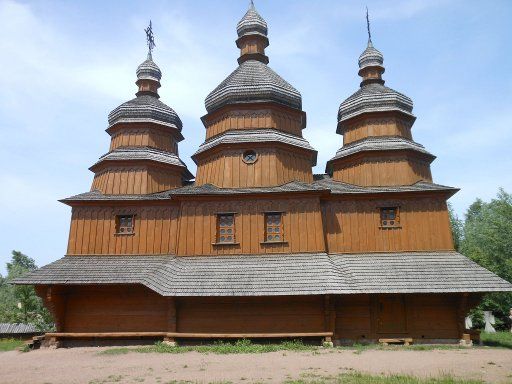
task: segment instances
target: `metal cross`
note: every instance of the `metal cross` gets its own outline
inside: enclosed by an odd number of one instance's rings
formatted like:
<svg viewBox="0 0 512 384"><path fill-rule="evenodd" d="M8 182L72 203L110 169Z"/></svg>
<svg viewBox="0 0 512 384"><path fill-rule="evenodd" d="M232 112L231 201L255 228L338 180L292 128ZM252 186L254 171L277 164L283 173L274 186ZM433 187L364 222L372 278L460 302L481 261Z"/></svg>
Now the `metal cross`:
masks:
<svg viewBox="0 0 512 384"><path fill-rule="evenodd" d="M155 47L154 36L152 29L152 24L151 19L149 25L145 30L147 41L148 49L150 54Z"/></svg>

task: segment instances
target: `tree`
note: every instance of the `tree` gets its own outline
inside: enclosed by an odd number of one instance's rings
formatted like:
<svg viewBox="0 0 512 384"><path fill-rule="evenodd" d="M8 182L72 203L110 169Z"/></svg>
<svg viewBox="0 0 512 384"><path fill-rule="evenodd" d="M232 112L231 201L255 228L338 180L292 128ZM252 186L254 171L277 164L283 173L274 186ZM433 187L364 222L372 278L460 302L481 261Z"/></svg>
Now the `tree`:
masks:
<svg viewBox="0 0 512 384"><path fill-rule="evenodd" d="M448 209L451 227L452 236L455 250L458 251L460 250L461 243L463 239L464 231L464 222L458 217L450 203L448 203Z"/></svg>
<svg viewBox="0 0 512 384"><path fill-rule="evenodd" d="M0 276L0 322L5 322L34 324L43 330L49 329L52 322L51 316L44 306L41 299L37 296L32 286L18 285L9 284L12 280L24 274L37 268L35 261L31 258L18 251L12 251L12 260L6 264L7 268L7 277Z"/></svg>
<svg viewBox="0 0 512 384"><path fill-rule="evenodd" d="M468 209L464 226L463 237L460 248L462 253L507 281L512 281L512 196L500 188L496 198L487 204L478 198ZM479 306L479 310L492 310L498 320L496 328L506 328L510 322L509 317L509 310L512 306L512 293L496 293L487 295Z"/></svg>

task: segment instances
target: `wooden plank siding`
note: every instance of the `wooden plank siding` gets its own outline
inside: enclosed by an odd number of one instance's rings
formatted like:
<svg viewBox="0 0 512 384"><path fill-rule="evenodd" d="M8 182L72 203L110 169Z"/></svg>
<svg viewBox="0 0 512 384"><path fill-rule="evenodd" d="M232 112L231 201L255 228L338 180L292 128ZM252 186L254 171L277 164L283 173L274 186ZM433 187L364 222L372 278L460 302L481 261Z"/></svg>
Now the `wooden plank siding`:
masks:
<svg viewBox="0 0 512 384"><path fill-rule="evenodd" d="M325 234L328 252L333 253L393 252L408 251L443 250L453 250L453 241L451 235L449 217L446 202L443 198L427 197L419 198L414 198L391 199L329 200L322 203ZM400 207L400 228L380 228L380 207L393 207L394 205Z"/></svg>
<svg viewBox="0 0 512 384"><path fill-rule="evenodd" d="M411 337L418 341L425 339L452 339L456 340L460 338L460 320L457 313L458 305L461 299L461 294L419 294L387 295L348 295L338 296L335 304L336 316L335 338L362 341L366 339L371 340L390 337ZM379 328L380 299L387 297L401 298L404 302L405 312L400 316L404 316L405 328L403 332L382 332Z"/></svg>
<svg viewBox="0 0 512 384"><path fill-rule="evenodd" d="M140 332L144 331L149 332L170 331L168 317L169 300L143 286L133 285L126 286L122 285L104 286L72 286L66 288L66 309L63 324L63 332Z"/></svg>
<svg viewBox="0 0 512 384"><path fill-rule="evenodd" d="M227 297L177 298L177 332L226 333L276 333L321 332L325 330L324 315L324 301L323 296L283 296L279 297Z"/></svg>
<svg viewBox="0 0 512 384"><path fill-rule="evenodd" d="M256 187L281 185L294 180L311 183L313 180L311 155L282 149L263 148L253 145L253 146L223 151L198 161L196 185L211 184L221 187ZM242 159L243 152L249 149L255 149L259 157L255 163L247 164Z"/></svg>
<svg viewBox="0 0 512 384"><path fill-rule="evenodd" d="M333 162L333 179L339 181L362 186L380 186L403 185L410 185L422 180L432 182L432 176L430 168L430 164L426 161L404 154L399 154L391 152L385 155L382 154L378 155L368 154L352 159L340 159Z"/></svg>
<svg viewBox="0 0 512 384"><path fill-rule="evenodd" d="M302 112L287 109L276 106L266 105L266 108L256 107L239 109L228 106L203 118L206 129L206 140L225 132L232 130L255 129L260 128L275 129L295 135L302 136L302 129L304 125L304 120Z"/></svg>
<svg viewBox="0 0 512 384"><path fill-rule="evenodd" d="M381 115L369 116L354 120L347 124L346 128L344 129L343 138L344 145L369 137L382 136L397 136L412 140L411 128L412 124L411 120L388 114L379 114Z"/></svg>
<svg viewBox="0 0 512 384"><path fill-rule="evenodd" d="M96 255L105 254L175 254L176 238L178 223L178 214L179 206L175 204L170 206L139 207L135 206L121 207L96 207L82 206L73 208L67 253L71 255L92 254ZM134 233L130 235L116 235L115 230L115 217L122 214L135 214L135 222Z"/></svg>
<svg viewBox="0 0 512 384"><path fill-rule="evenodd" d="M245 200L213 201L183 201L181 211L177 245L177 255L183 255L263 254L270 253L305 252L324 252L325 248L319 198L297 198ZM264 240L264 213L271 211L283 211L283 223L284 243L270 244L261 244ZM217 214L224 212L235 212L235 244L223 245L216 245L216 226Z"/></svg>
<svg viewBox="0 0 512 384"><path fill-rule="evenodd" d="M174 188L180 187L183 185L181 171L177 169L174 171L168 168L164 168L148 166L107 166L106 168L96 173L92 185L91 190L98 190L104 194L146 194L159 192Z"/></svg>
<svg viewBox="0 0 512 384"><path fill-rule="evenodd" d="M171 152L177 154L177 143L182 139L181 135L176 129L163 126L153 123L141 123L131 122L117 124L107 130L111 137L110 151L120 147L150 147L161 150Z"/></svg>

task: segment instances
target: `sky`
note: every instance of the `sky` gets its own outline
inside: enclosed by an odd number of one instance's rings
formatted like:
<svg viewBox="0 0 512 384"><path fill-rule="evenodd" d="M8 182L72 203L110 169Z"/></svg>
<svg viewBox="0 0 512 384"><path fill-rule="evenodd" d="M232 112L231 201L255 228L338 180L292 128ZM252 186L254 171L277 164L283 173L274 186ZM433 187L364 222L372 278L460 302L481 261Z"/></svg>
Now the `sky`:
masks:
<svg viewBox="0 0 512 384"><path fill-rule="evenodd" d="M193 173L196 167L190 157L205 138L205 130L199 118L205 114L204 97L237 67L236 24L247 10L249 0L87 1L24 1L0 0L0 133L0 206L3 217L0 221L0 273L4 274L12 250L19 250L35 259L40 266L62 257L66 250L71 208L56 200L90 190L93 174L87 169L108 149L110 140L106 133L108 112L135 96L135 69L147 57L144 29L152 19L156 42L153 58L163 72L161 99L178 113L184 124L180 155ZM268 22L270 45L267 49L271 67L301 92L308 119L304 135L319 152L315 173L323 173L326 162L342 144L342 137L335 134L338 105L359 88L357 60L367 43L365 5L369 7L373 45L383 53L386 85L411 97L417 118L412 137L437 157L432 166L434 182L462 189L449 200L460 217L476 198L491 200L501 187L512 193L512 52L509 48L512 1L402 0L386 1L292 0L255 0L256 9Z"/></svg>

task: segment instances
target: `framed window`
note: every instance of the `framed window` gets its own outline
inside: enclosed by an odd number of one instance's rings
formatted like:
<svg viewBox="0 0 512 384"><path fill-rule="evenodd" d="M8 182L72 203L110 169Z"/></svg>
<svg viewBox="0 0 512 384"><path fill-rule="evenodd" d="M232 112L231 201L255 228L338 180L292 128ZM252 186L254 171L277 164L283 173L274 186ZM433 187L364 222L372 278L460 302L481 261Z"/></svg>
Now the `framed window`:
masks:
<svg viewBox="0 0 512 384"><path fill-rule="evenodd" d="M380 207L380 224L382 228L393 228L400 227L400 222L399 207Z"/></svg>
<svg viewBox="0 0 512 384"><path fill-rule="evenodd" d="M265 238L264 242L282 242L284 241L282 213L280 212L266 212L265 215Z"/></svg>
<svg viewBox="0 0 512 384"><path fill-rule="evenodd" d="M116 218L116 234L133 234L134 232L134 215L117 215Z"/></svg>
<svg viewBox="0 0 512 384"><path fill-rule="evenodd" d="M234 213L223 213L217 215L217 238L216 240L218 244L227 243L225 244L235 243L235 222Z"/></svg>
<svg viewBox="0 0 512 384"><path fill-rule="evenodd" d="M242 156L243 161L248 164L251 164L256 162L258 157L257 153L253 150L248 150L244 152Z"/></svg>

